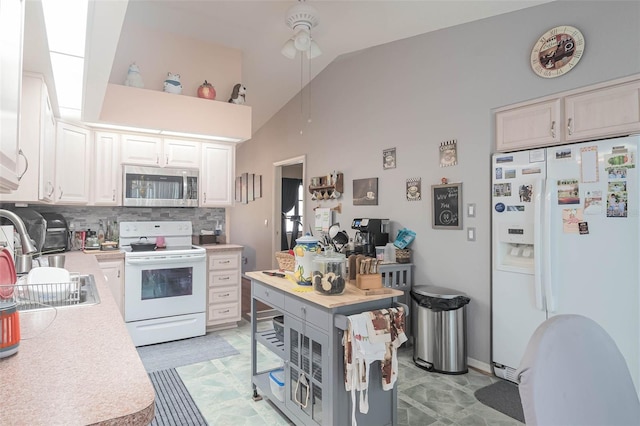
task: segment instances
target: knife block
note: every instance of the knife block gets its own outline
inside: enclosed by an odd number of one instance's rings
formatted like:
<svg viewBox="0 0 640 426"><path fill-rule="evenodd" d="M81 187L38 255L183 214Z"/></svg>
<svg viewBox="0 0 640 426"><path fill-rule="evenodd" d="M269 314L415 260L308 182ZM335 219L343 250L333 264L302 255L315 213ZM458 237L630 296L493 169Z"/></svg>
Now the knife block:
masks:
<svg viewBox="0 0 640 426"><path fill-rule="evenodd" d="M382 288L382 279L381 274L356 274L356 287L362 290L375 289Z"/></svg>

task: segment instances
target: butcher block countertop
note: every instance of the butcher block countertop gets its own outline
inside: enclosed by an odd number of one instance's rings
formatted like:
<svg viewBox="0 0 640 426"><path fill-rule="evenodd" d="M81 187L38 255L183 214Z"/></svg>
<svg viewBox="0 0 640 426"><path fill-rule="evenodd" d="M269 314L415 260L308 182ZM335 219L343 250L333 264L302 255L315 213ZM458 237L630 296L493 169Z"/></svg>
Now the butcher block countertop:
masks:
<svg viewBox="0 0 640 426"><path fill-rule="evenodd" d="M68 271L94 275L101 302L97 305L60 308L49 326L45 326L51 321L53 309L20 313L22 336L18 352L14 355L0 360L0 425L146 425L153 419L155 393L149 378L134 346L113 298L101 272L95 256L78 252L65 252L65 266Z"/></svg>
<svg viewBox="0 0 640 426"><path fill-rule="evenodd" d="M357 287L347 284L345 292L341 295L322 295L312 291L299 292L294 290L301 287L291 279L272 276L263 273L263 271L255 271L253 272L247 272L245 275L250 278L293 295L299 298L324 307L329 309L372 301L391 298L394 297L403 296L405 292L394 289L388 289L388 293L371 295L364 295ZM268 271L271 272L279 272L277 271Z"/></svg>

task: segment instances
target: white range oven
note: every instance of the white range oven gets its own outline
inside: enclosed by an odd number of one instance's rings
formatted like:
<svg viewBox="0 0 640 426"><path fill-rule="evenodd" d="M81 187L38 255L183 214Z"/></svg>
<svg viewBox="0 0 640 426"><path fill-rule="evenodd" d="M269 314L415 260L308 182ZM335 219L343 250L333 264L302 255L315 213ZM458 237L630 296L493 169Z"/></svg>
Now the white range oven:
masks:
<svg viewBox="0 0 640 426"><path fill-rule="evenodd" d="M135 345L140 346L204 335L206 330L206 249L191 244L192 224L188 221L140 221L140 222L120 222L120 245L125 253L124 303L125 307L125 322Z"/></svg>

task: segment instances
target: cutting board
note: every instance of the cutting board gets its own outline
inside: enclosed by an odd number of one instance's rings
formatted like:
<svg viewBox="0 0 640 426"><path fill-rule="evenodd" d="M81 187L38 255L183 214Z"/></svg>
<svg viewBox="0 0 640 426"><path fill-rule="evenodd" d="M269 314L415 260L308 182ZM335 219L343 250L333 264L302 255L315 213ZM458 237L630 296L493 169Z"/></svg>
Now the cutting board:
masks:
<svg viewBox="0 0 640 426"><path fill-rule="evenodd" d="M351 284L347 284L347 287L351 289L355 292L366 296L373 295L388 294L392 292L391 288L384 287L373 289L361 289L356 286Z"/></svg>

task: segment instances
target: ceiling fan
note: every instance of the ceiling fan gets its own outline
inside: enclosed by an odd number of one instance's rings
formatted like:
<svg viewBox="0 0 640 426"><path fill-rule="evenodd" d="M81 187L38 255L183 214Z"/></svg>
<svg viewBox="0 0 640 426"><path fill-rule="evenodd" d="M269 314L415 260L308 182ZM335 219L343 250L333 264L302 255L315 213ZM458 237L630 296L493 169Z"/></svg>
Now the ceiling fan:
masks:
<svg viewBox="0 0 640 426"><path fill-rule="evenodd" d="M298 52L305 52L308 59L314 58L320 55L322 52L318 45L312 38L310 33L311 29L318 25L317 9L303 2L299 2L287 11L285 22L294 32L293 37L286 41L282 48L281 53L286 57L290 59L294 59Z"/></svg>

